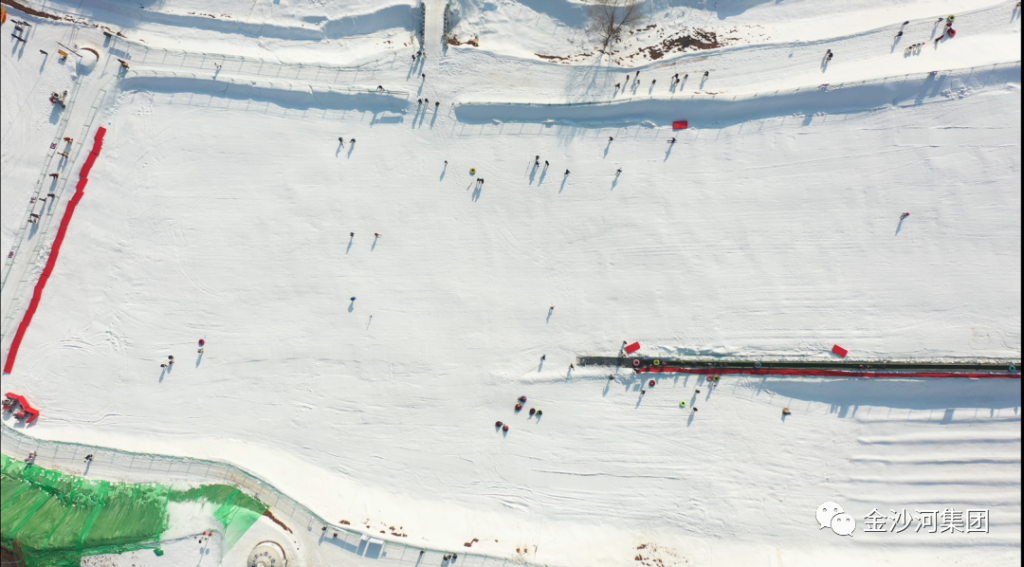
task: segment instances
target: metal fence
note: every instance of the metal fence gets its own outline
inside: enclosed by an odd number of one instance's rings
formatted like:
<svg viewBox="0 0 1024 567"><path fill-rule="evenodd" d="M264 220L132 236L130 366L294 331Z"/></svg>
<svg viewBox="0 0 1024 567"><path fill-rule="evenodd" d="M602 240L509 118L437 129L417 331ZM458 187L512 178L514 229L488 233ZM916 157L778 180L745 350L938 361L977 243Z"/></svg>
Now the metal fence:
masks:
<svg viewBox="0 0 1024 567"><path fill-rule="evenodd" d="M80 77L73 86L67 98L67 105L62 111L52 143L58 149L66 136L81 142L73 145L68 158L63 158L56 149L50 150L46 157L25 213L25 221L18 230L11 249L5 256L0 283L0 293L4 293L9 302L4 306L6 313L0 327L0 340L6 337L14 323L24 310L16 307L18 301L27 297L27 292L39 278L50 252L50 245L55 232L49 230L52 225L59 222L63 208L55 206L61 200L70 182L73 189L76 177L72 164L76 163L83 151L89 151L90 144L82 143L87 139L101 108L105 107L116 91L113 77L100 87L91 101L79 101L79 94L84 80ZM35 224L28 223L29 215L35 211L40 201L51 193L55 196L47 199ZM73 110L81 106L88 106L89 110L81 120L72 121ZM47 181L51 172L60 172L61 176L47 188Z"/></svg>
<svg viewBox="0 0 1024 567"><path fill-rule="evenodd" d="M422 566L443 565L445 556L458 555L455 560L447 562L452 567L495 567L507 565L532 565L524 561L405 544L329 522L259 477L236 466L220 462L184 457L132 452L83 444L36 439L4 424L0 428L0 440L3 452L12 458L24 459L35 452L34 462L39 466L77 475L88 472L88 476L114 481L141 483L156 482L161 483L184 482L195 484L226 484L235 486L269 506L274 516L295 533L316 540L314 566L318 560L327 565L417 565ZM94 458L87 463L83 458L90 453Z"/></svg>

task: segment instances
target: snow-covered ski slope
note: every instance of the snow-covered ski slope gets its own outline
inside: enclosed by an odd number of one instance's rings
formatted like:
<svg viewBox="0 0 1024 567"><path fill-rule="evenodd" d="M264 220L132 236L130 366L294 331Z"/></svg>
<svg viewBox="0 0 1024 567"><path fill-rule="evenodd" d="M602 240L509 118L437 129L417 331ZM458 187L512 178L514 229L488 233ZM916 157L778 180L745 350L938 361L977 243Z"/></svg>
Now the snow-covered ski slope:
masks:
<svg viewBox="0 0 1024 567"><path fill-rule="evenodd" d="M653 1L646 3L657 25L739 30L732 45L618 67L595 55L562 63L533 55L578 55L586 43L583 5L563 0L462 0L453 11L458 38L480 37L479 48L423 38L429 56L417 60L418 3L354 1L142 1L139 10L118 2L46 0L32 5L79 18L79 25L31 17L29 41L2 49L2 252L20 246L2 293L4 360L96 126L109 131L12 374L3 376L3 390L27 395L43 413L31 436L230 461L266 479L326 517L375 534L393 525L409 536L402 543L476 552L563 566L681 565L1017 565L1020 560L1020 383L996 381L890 381L724 378L714 391L693 377L664 377L644 395L631 372L568 368L578 354L613 354L627 338L652 356L825 357L835 342L851 350L851 358L1020 359L1020 13L1011 2L727 2ZM865 533L863 517L873 510L990 509L990 534ZM817 529L815 506L838 501L862 523L852 539ZM60 192L40 224L26 229L31 197L47 194L51 169L61 168ZM57 44L94 47L103 55L92 73L56 59ZM52 160L49 144L67 134L82 148L63 166ZM933 43L937 17L956 13L957 38ZM45 97L80 84L65 117ZM540 420L511 412L520 394L545 414ZM301 564L320 565L315 549L306 547ZM614 88L638 71L640 85ZM690 130L671 131L677 119L690 120ZM92 24L124 35L106 39ZM175 354L173 371L158 365Z"/></svg>

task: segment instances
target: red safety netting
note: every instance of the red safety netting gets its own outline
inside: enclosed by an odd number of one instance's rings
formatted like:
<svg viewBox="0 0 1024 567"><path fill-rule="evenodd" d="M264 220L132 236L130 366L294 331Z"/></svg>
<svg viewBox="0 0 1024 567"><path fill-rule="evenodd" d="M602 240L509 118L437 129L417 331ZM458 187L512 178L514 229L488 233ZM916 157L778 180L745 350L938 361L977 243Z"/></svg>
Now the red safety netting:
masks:
<svg viewBox="0 0 1024 567"><path fill-rule="evenodd" d="M885 378L1005 378L1020 379L1022 375L1018 372L996 373L962 372L931 372L909 371L904 372L888 371L791 368L704 368L662 367L637 367L636 373L712 374L780 375L789 376L850 377Z"/></svg>
<svg viewBox="0 0 1024 567"><path fill-rule="evenodd" d="M18 401L21 407L30 416L26 419L26 423L31 423L39 417L40 412L28 403L24 396L9 392L4 395L8 398Z"/></svg>
<svg viewBox="0 0 1024 567"><path fill-rule="evenodd" d="M105 127L99 127L94 138L94 146L81 170L75 193L69 201L59 226L57 234L53 243L47 263L35 287L30 304L15 334L4 368L4 373L11 373L21 343L41 300L42 294L47 282L53 271L69 225L77 205L81 200L84 194L84 190L88 182L88 175L96 160L102 147L102 142L106 132Z"/></svg>

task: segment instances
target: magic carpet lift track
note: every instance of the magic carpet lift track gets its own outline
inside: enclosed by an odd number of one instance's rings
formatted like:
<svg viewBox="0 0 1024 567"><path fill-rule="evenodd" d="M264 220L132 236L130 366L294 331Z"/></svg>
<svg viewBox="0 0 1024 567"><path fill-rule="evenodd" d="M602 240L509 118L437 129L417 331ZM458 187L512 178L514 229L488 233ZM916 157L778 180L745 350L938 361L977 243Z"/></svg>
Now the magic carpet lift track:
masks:
<svg viewBox="0 0 1024 567"><path fill-rule="evenodd" d="M822 377L847 378L880 378L885 379L920 378L1020 379L1019 362L998 363L994 362L960 363L865 361L860 362L796 361L719 361L668 359L661 359L645 357L619 357L579 356L576 364L582 367L592 366L626 368L642 374L655 373L677 374L720 375L726 374Z"/></svg>

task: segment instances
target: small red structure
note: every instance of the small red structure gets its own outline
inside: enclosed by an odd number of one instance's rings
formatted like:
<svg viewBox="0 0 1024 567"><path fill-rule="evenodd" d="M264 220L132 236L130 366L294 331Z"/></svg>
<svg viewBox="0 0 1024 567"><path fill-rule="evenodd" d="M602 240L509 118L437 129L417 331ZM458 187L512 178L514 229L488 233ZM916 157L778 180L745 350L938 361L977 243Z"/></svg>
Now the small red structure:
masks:
<svg viewBox="0 0 1024 567"><path fill-rule="evenodd" d="M21 409L15 412L15 416L21 419L22 417L26 418L26 423L32 423L39 417L40 412L29 404L24 397L14 393L9 392L4 395L8 398L4 401L4 407L5 411L12 411L13 402L17 402Z"/></svg>
<svg viewBox="0 0 1024 567"><path fill-rule="evenodd" d="M631 354L637 351L641 348L639 342L635 342L631 344L630 344L625 347L625 351L627 354Z"/></svg>
<svg viewBox="0 0 1024 567"><path fill-rule="evenodd" d="M677 130L682 129L688 129L688 121L686 120L680 120L678 121L674 121L673 124L673 129Z"/></svg>
<svg viewBox="0 0 1024 567"><path fill-rule="evenodd" d="M652 379L653 380L650 380L648 384L650 386L648 387L653 387L656 385L656 381Z"/></svg>
<svg viewBox="0 0 1024 567"><path fill-rule="evenodd" d="M848 354L848 350L838 345L834 345L831 350L834 353L840 356L845 358Z"/></svg>

